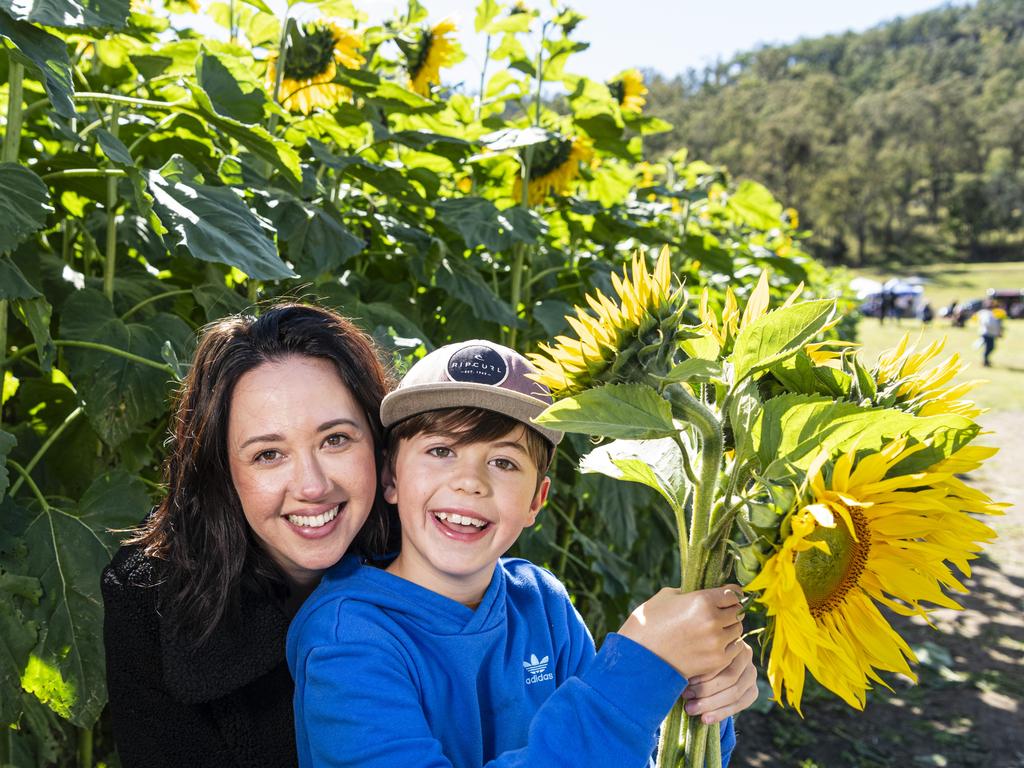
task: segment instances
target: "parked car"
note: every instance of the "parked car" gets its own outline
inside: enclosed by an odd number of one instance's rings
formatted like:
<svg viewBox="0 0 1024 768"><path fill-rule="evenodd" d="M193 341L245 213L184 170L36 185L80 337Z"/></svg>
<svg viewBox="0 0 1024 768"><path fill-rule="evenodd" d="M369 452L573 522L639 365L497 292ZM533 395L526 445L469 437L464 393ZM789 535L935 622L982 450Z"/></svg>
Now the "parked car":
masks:
<svg viewBox="0 0 1024 768"><path fill-rule="evenodd" d="M1006 313L1009 318L1019 318L1024 317L1024 290L1006 289L989 289L986 296L995 302L997 307L1001 307Z"/></svg>

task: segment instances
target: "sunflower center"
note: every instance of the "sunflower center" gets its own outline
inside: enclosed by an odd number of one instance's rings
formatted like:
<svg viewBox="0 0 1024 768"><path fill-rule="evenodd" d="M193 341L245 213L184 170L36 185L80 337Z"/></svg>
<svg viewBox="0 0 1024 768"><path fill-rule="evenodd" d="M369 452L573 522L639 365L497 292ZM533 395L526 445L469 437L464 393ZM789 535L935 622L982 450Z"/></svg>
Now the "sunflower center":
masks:
<svg viewBox="0 0 1024 768"><path fill-rule="evenodd" d="M621 105L625 99L626 93L626 88L624 82L621 79L607 84L613 98Z"/></svg>
<svg viewBox="0 0 1024 768"><path fill-rule="evenodd" d="M329 66L333 62L337 43L334 33L328 26L312 25L304 28L295 28L290 35L284 70L284 76L292 80L301 81L321 76L329 71Z"/></svg>
<svg viewBox="0 0 1024 768"><path fill-rule="evenodd" d="M855 540L842 520L838 520L833 528L819 526L807 538L811 541L824 541L829 547L830 555L816 548L797 553L794 561L797 578L803 590L813 617L817 619L843 604L847 594L857 585L866 566L870 547L870 530L866 519L858 509L848 509L857 539Z"/></svg>
<svg viewBox="0 0 1024 768"><path fill-rule="evenodd" d="M529 173L530 179L537 179L559 168L570 158L573 145L572 140L556 138L542 144L535 145Z"/></svg>

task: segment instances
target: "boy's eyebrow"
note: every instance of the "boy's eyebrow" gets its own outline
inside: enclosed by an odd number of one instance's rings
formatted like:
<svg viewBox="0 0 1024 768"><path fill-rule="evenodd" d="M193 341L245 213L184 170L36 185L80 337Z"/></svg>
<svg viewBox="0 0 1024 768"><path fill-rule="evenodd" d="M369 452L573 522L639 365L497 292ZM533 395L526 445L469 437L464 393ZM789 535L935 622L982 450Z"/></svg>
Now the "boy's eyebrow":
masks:
<svg viewBox="0 0 1024 768"><path fill-rule="evenodd" d="M492 445L497 448L513 448L518 449L522 453L527 454L528 451L525 445L517 441L503 441L501 442L497 442Z"/></svg>
<svg viewBox="0 0 1024 768"><path fill-rule="evenodd" d="M239 450L243 449L253 443L281 441L285 438L277 433L270 433L268 434L252 436L246 440L239 446ZM317 432L321 432L326 431L340 425L349 425L357 429L360 428L358 423L351 419L342 417L325 422L317 427Z"/></svg>

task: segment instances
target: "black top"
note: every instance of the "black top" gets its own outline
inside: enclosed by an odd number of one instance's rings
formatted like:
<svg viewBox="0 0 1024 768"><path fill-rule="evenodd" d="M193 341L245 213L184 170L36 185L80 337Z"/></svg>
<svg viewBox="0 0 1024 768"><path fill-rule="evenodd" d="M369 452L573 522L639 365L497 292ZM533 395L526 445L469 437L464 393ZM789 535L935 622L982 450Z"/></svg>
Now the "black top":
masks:
<svg viewBox="0 0 1024 768"><path fill-rule="evenodd" d="M294 686L285 661L285 642L289 618L280 604L251 592L242 596L240 620L235 627L221 626L198 651L190 651L173 640L174 616L164 608L159 583L160 562L143 556L138 547L130 546L120 549L102 575L102 590L105 607L104 633L109 697L116 742L124 768L182 768L290 768L297 765L292 699Z"/></svg>

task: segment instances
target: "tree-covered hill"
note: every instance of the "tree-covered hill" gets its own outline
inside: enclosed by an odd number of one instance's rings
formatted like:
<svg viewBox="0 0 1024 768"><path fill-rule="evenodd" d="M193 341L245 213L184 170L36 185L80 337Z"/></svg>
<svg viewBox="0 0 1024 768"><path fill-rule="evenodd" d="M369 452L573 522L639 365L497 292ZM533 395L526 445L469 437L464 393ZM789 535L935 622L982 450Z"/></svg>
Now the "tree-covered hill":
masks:
<svg viewBox="0 0 1024 768"><path fill-rule="evenodd" d="M1024 258L1024 3L1019 0L980 0L976 5L950 6L883 24L865 32L834 35L746 52L708 68L668 79L657 74L649 78L649 110L676 125L672 132L646 139L648 148L665 154L684 144L696 156L727 164L733 172L762 180L802 212L801 226L814 229L817 254L829 260L853 265L882 260L906 262L941 258L984 259Z"/></svg>

